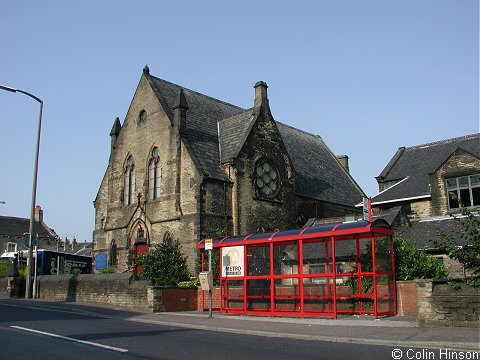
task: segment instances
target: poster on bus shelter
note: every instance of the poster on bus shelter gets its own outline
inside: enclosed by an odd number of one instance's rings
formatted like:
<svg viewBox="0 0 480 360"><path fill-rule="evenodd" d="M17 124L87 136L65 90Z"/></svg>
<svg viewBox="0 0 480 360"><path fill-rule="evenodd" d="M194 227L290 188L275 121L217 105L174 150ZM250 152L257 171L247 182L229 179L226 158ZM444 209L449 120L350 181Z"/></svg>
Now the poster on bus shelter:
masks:
<svg viewBox="0 0 480 360"><path fill-rule="evenodd" d="M221 248L221 255L224 260L228 255L228 266L222 265L222 277L235 276L244 276L244 246L234 246L230 247L225 247Z"/></svg>

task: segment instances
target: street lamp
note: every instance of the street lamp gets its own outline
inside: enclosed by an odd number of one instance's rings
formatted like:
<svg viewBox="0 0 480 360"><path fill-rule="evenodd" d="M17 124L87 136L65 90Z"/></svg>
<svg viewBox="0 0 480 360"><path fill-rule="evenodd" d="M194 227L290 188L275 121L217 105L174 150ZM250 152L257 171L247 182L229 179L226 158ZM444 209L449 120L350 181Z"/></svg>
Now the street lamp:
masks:
<svg viewBox="0 0 480 360"><path fill-rule="evenodd" d="M32 193L31 210L29 228L28 258L27 263L27 272L26 285L25 298L28 299L32 297L31 290L32 290L31 281L33 256L32 249L33 238L34 228L34 222L36 199L37 179L38 167L39 153L41 130L42 119L43 101L37 97L25 91L18 89L6 86L0 85L0 89L15 93L18 92L26 95L34 99L40 104L37 137L34 168L33 181Z"/></svg>

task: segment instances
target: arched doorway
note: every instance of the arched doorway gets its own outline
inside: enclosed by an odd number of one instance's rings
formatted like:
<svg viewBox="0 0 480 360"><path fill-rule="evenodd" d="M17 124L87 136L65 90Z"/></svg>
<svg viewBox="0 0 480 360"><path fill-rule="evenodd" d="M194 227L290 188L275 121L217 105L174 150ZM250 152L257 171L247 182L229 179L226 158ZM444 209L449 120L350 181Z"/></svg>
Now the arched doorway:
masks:
<svg viewBox="0 0 480 360"><path fill-rule="evenodd" d="M140 222L136 228L136 234L134 231L134 261L137 259L140 254L145 254L149 252L148 237L145 233L144 227L143 227L141 223ZM141 273L141 266L135 265L135 269L134 270L136 277L139 277Z"/></svg>

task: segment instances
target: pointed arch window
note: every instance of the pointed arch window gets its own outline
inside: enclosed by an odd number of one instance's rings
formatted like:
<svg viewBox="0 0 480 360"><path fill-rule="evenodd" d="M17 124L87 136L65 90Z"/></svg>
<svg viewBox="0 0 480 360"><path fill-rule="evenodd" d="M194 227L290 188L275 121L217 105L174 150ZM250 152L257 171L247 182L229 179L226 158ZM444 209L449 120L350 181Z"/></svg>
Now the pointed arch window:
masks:
<svg viewBox="0 0 480 360"><path fill-rule="evenodd" d="M161 164L158 152L158 148L156 146L152 151L148 169L149 169L148 183L149 193L149 200L153 200L159 198L160 196L161 172Z"/></svg>
<svg viewBox="0 0 480 360"><path fill-rule="evenodd" d="M114 266L118 264L117 253L117 246L115 240L112 240L112 241L110 248L109 266Z"/></svg>
<svg viewBox="0 0 480 360"><path fill-rule="evenodd" d="M127 206L133 203L134 199L135 189L135 169L133 157L129 156L127 160L127 163L125 167L124 174L124 204Z"/></svg>

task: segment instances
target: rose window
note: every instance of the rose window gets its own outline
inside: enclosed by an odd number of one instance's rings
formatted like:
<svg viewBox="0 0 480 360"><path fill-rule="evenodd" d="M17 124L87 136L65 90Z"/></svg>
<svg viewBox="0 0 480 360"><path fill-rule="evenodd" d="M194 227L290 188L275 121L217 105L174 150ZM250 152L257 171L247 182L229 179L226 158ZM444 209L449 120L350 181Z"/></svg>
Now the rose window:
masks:
<svg viewBox="0 0 480 360"><path fill-rule="evenodd" d="M279 179L279 175L277 170L274 165L267 161L263 161L258 163L255 169L255 184L258 194L269 197L274 195L280 187Z"/></svg>

